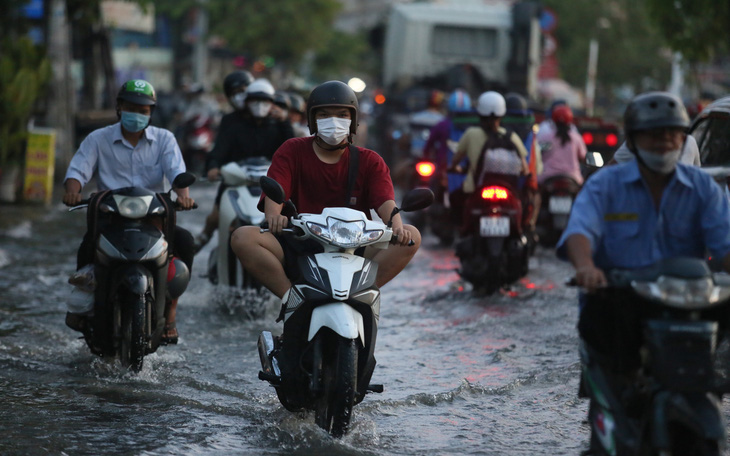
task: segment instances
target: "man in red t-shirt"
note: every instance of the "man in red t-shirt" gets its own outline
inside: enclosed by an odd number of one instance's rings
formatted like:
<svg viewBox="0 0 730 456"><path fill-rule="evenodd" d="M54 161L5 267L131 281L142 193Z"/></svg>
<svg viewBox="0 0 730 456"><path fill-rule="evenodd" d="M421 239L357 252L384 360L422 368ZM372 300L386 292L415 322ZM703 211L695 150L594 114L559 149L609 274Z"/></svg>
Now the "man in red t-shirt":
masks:
<svg viewBox="0 0 730 456"><path fill-rule="evenodd" d="M325 207L340 207L348 205L369 215L372 208L387 223L395 206L393 186L388 167L380 156L372 150L359 148L359 165L350 200L346 202L350 156L350 145L357 128L358 102L355 93L345 84L339 81L330 81L317 86L310 95L307 110L310 132L316 136L289 139L274 154L268 175L281 184L286 194L301 213L320 213ZM264 196L263 201L265 217L271 232L261 233L256 225L238 228L232 235L231 246L245 269L260 282L280 298L291 288L291 281L287 274L297 252L296 247L279 235L288 223L288 218L281 214L283 206ZM379 264L375 284L381 287L397 275L408 263L415 254L421 242L420 234L414 226L404 225L399 214L392 219L393 234L397 239L397 244L383 250L367 247L363 255ZM407 246L412 239L414 246Z"/></svg>

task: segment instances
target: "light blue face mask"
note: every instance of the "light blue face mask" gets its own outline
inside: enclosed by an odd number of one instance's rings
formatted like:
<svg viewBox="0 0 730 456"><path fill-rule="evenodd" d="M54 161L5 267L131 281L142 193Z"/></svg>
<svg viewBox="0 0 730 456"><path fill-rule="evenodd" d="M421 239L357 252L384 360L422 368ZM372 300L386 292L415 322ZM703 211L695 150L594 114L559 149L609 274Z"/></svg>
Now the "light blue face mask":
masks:
<svg viewBox="0 0 730 456"><path fill-rule="evenodd" d="M124 129L130 132L134 132L135 133L143 130L148 126L150 121L150 117L142 114L130 112L122 111L121 114L121 122Z"/></svg>

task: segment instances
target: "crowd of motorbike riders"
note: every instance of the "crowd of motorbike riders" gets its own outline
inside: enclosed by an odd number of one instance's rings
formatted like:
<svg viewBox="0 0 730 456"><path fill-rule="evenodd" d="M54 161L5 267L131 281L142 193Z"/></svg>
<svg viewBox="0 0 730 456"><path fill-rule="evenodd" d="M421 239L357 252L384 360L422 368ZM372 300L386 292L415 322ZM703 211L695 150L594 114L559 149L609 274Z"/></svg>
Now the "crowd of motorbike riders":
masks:
<svg viewBox="0 0 730 456"><path fill-rule="evenodd" d="M581 166L588 151L574 123L571 108L564 103L554 103L544 121L537 125L526 100L518 94L489 91L479 95L473 103L468 93L458 89L441 100L434 96L428 113L418 113L431 130L421 152L436 165L435 194L447 194L446 213L457 239L467 235L476 202L472 195L492 188L491 196L502 198L499 188L518 196L508 203L520 216L509 222L528 246L540 242L540 210L550 209L548 189L558 179L568 180L571 201L554 204L567 220L553 240L558 255L575 266L575 284L582 288L578 328L582 338L607 356L614 355L614 327L603 322L620 320L613 314L626 308L601 304L606 299L592 292L607 286L607 271L617 268L632 269L650 266L660 260L680 256L706 258L707 250L730 271L730 209L717 184L696 166L699 162L696 143L686 132L690 121L682 101L665 91L639 94L627 106L623 121L626 140L610 164L585 181ZM383 220L390 219L396 204L389 168L376 152L352 145L360 114L357 96L346 84L332 80L314 88L306 105L302 96L277 92L267 79L255 79L247 71L236 71L226 76L222 87L233 111L223 116L204 168L209 181L218 179L222 165L250 157L264 157L271 161L268 175L276 179L301 212L318 213L328 206L347 206L368 213L373 209ZM120 122L94 131L82 142L66 173L64 203L70 206L79 205L83 188L95 177L98 193L126 187L139 187L159 193L187 169L178 142L170 131L149 124L158 99L151 84L140 79L125 82L118 92L116 110ZM242 227L232 234L231 246L245 268L286 305L291 286L292 262L296 253L312 245L298 245L279 235L289 222L286 207L262 195L260 207L270 230L263 234L258 227ZM377 286L383 286L398 274L413 257L421 242L419 230L394 216L392 223L396 247L360 253L379 263ZM209 240L216 227L222 185L202 231L195 236L179 227L169 230L172 253L192 271L194 256ZM90 226L78 251L77 271L69 282L89 285L89 272L83 268L94 261L94 236L100 228ZM176 344L176 298L166 301L163 343ZM91 313L68 312L66 325L88 335ZM187 210L196 206L186 186L174 187L177 208ZM498 232L503 227L481 223L482 236ZM349 177L354 148L357 152L354 186ZM467 113L479 121L467 126L459 120ZM627 351L638 348L622 344Z"/></svg>

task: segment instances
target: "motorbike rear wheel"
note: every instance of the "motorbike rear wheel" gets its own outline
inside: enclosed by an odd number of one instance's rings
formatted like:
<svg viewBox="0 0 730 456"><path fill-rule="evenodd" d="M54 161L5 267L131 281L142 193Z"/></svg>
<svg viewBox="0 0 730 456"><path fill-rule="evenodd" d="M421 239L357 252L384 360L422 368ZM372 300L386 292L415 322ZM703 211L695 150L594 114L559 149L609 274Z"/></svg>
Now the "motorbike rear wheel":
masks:
<svg viewBox="0 0 730 456"><path fill-rule="evenodd" d="M349 426L357 388L357 364L358 352L355 340L347 339L334 335L334 339L317 345L323 349L321 376L322 394L315 400L315 421L317 425L330 433L334 437L341 437L347 433ZM322 333L316 337L325 337Z"/></svg>
<svg viewBox="0 0 730 456"><path fill-rule="evenodd" d="M118 313L120 325L120 334L121 338L119 346L119 357L121 365L137 373L142 369L144 357L146 350L145 324L146 308L146 301L144 296L129 296L125 303L118 306L116 310Z"/></svg>
<svg viewBox="0 0 730 456"><path fill-rule="evenodd" d="M487 261L486 273L482 283L481 282L480 287L487 296L491 295L498 291L503 285L500 273L500 262L503 261L501 254L497 256L490 256Z"/></svg>
<svg viewBox="0 0 730 456"><path fill-rule="evenodd" d="M675 426L672 430L672 444L671 455L701 456L718 456L722 453L719 448L718 442L705 439L693 432L682 426Z"/></svg>

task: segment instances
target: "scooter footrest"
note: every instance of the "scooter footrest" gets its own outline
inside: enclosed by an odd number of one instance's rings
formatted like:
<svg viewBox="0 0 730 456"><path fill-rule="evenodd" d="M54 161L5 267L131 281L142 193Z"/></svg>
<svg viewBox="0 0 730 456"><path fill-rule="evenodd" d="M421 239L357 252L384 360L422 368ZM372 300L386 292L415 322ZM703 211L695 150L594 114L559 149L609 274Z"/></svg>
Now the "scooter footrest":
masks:
<svg viewBox="0 0 730 456"><path fill-rule="evenodd" d="M372 384L368 385L367 390L369 392L379 393L383 393L384 389L383 385L381 384Z"/></svg>
<svg viewBox="0 0 730 456"><path fill-rule="evenodd" d="M262 371L260 371L258 375L259 379L262 380L270 382L272 384L276 385L280 385L281 383L281 377L278 376L273 374L269 374Z"/></svg>

